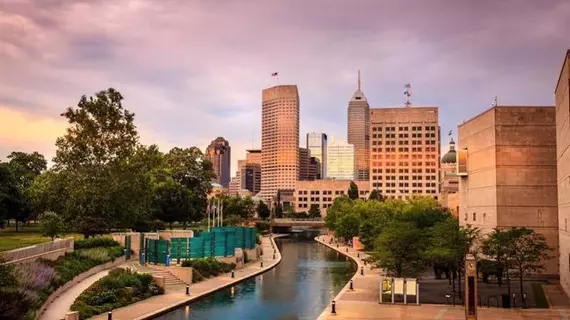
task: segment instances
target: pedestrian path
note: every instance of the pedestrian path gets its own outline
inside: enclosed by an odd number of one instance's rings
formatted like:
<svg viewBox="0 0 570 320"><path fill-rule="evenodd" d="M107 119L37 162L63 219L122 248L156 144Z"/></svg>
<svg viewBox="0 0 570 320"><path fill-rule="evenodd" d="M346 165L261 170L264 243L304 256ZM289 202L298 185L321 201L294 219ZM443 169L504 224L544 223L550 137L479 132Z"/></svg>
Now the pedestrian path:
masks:
<svg viewBox="0 0 570 320"><path fill-rule="evenodd" d="M95 274L87 278L63 293L52 302L46 309L39 319L42 320L59 320L64 319L66 314L77 297L90 286L98 280L102 278L108 274L110 270L106 270Z"/></svg>
<svg viewBox="0 0 570 320"><path fill-rule="evenodd" d="M416 305L412 304L405 305L401 304L379 304L380 270L371 268L370 264L364 265L362 258L368 256L339 243L335 243L331 236L318 236L315 240L355 260L359 269L352 279L354 290L350 290L350 282L344 287L334 299L336 304L336 313L333 315L330 304L323 312L317 320L333 319L338 320L360 319L389 320L465 320L465 312L463 306L458 306L427 304ZM477 309L479 319L520 320L524 319L557 320L570 320L570 308L544 309L511 309L489 308L484 307ZM364 275L360 273L361 267Z"/></svg>
<svg viewBox="0 0 570 320"><path fill-rule="evenodd" d="M262 237L262 243L261 245L263 253L259 260L248 264L244 268L235 271L235 278L232 278L230 273L225 274L199 282L190 286L190 295L185 295L185 287L168 289L165 294L153 297L125 307L113 310L112 315L113 320L149 319L156 316L177 308L192 301L221 289L234 285L244 280L262 273L276 266L281 260L281 255L272 237ZM92 318L94 319L103 320L107 319L107 315L105 314ZM263 266L260 265L263 261Z"/></svg>

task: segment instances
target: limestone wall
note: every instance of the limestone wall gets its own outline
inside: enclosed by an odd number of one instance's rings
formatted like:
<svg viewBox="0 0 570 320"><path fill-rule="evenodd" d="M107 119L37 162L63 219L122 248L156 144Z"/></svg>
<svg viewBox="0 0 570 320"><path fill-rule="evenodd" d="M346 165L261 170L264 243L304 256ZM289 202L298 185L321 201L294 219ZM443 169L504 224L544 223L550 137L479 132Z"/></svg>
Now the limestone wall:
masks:
<svg viewBox="0 0 570 320"><path fill-rule="evenodd" d="M55 260L59 257L65 255L66 252L73 252L74 248L74 238L70 237L71 238L57 239L53 241L43 243L28 247L22 248L0 253L3 259L7 261L7 263L19 263L40 258Z"/></svg>

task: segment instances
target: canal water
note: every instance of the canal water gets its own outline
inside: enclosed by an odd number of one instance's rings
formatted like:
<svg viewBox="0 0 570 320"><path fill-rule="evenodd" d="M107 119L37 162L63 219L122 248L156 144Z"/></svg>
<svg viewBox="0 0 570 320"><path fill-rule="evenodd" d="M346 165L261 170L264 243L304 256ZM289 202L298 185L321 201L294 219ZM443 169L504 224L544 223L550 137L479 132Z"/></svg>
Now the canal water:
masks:
<svg viewBox="0 0 570 320"><path fill-rule="evenodd" d="M224 289L155 319L164 320L179 320L183 319L204 320L231 320L235 319L254 320L265 320L274 319L279 320L316 319L323 310L330 305L332 299L355 273L356 267L350 260L334 251L302 235L298 235L285 238L276 239L277 245L283 256L281 263L271 270L263 274L245 281L231 288Z"/></svg>

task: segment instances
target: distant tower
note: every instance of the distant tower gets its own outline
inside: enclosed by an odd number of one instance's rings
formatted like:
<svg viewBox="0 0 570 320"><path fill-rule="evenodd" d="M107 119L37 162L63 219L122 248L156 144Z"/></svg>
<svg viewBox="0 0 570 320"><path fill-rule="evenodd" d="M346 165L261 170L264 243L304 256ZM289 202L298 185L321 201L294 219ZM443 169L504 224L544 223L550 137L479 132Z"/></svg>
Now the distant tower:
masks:
<svg viewBox="0 0 570 320"><path fill-rule="evenodd" d="M493 103L492 105L493 107L497 107L498 105L498 98L496 95L493 99Z"/></svg>
<svg viewBox="0 0 570 320"><path fill-rule="evenodd" d="M404 85L405 91L404 93L406 101L405 102L405 107L411 107L411 94L412 96L411 89L411 85L412 84L408 83Z"/></svg>
<svg viewBox="0 0 570 320"><path fill-rule="evenodd" d="M360 71L358 71L358 86L349 103L348 108L348 135L347 139L349 144L353 145L355 154L355 180L369 180L369 165L370 161L369 150L370 135L369 131L370 125L370 116L369 105L361 89Z"/></svg>
<svg viewBox="0 0 570 320"><path fill-rule="evenodd" d="M213 164L213 169L217 177L212 180L226 188L230 187L229 186L230 180L230 172L231 150L229 142L222 137L218 137L210 143L206 150L205 157L210 160Z"/></svg>

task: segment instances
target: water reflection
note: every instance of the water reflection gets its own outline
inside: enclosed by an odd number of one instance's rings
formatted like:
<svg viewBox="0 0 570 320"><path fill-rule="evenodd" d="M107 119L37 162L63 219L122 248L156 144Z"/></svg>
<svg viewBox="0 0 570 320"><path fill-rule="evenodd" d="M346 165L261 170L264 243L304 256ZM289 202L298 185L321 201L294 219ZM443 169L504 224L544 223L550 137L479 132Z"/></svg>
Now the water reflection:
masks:
<svg viewBox="0 0 570 320"><path fill-rule="evenodd" d="M283 261L271 271L257 277L245 281L238 285L218 292L190 304L189 309L185 306L157 319L164 320L195 319L197 320L262 319L296 320L301 319L315 319L330 302L330 301L346 283L356 270L354 265L343 256L338 256L336 252L312 241L304 240L300 238L278 239L278 246L283 255Z"/></svg>

